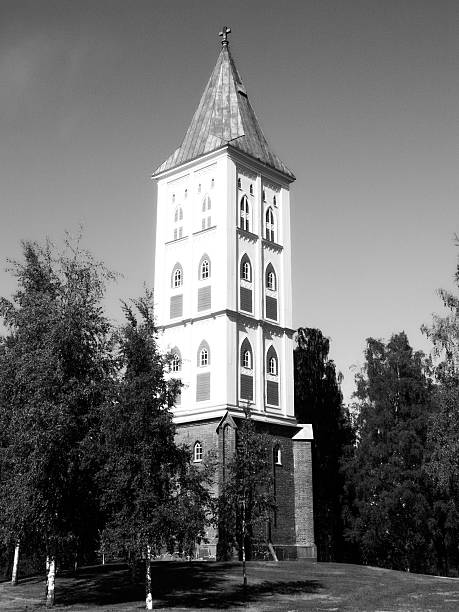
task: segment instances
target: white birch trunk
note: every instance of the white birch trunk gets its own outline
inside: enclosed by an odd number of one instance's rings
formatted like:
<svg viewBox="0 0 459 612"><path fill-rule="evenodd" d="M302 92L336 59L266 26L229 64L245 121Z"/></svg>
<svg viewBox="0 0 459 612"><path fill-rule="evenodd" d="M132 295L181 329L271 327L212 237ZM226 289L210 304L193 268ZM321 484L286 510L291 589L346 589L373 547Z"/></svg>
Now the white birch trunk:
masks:
<svg viewBox="0 0 459 612"><path fill-rule="evenodd" d="M49 563L49 567L47 581L46 604L47 607L51 607L54 605L55 589L55 557L49 557L48 559Z"/></svg>
<svg viewBox="0 0 459 612"><path fill-rule="evenodd" d="M17 585L18 581L18 568L19 558L20 546L20 542L18 539L15 546L12 574L11 583L13 586Z"/></svg>
<svg viewBox="0 0 459 612"><path fill-rule="evenodd" d="M151 588L151 548L148 544L146 555L146 604L145 606L147 610L153 610L153 604Z"/></svg>

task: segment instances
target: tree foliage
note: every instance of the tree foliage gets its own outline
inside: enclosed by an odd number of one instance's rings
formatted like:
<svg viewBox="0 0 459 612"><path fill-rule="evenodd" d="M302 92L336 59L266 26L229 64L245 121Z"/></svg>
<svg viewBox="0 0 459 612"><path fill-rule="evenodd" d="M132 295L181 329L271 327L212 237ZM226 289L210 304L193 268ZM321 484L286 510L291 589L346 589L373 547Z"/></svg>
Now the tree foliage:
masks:
<svg viewBox="0 0 459 612"><path fill-rule="evenodd" d="M271 437L259 429L251 417L250 410L246 409L245 418L239 421L236 433L236 448L233 456L225 467L225 479L222 485L219 501L219 523L221 540L230 550L234 546L238 549L243 563L243 584L247 587L246 559L250 557L253 545L255 540L267 541L266 529L276 507L274 494L272 465L273 457L273 441Z"/></svg>
<svg viewBox="0 0 459 612"><path fill-rule="evenodd" d="M431 571L432 565L433 546L429 523L432 519L430 483L422 469L427 438L428 417L431 410L431 388L426 361L423 354L412 350L404 333L393 335L387 344L379 340L368 339L363 370L357 377L356 405L357 411L357 443L354 454L345 463L346 484L351 502L347 514L349 539L358 546L363 562L391 568L416 571Z"/></svg>
<svg viewBox="0 0 459 612"><path fill-rule="evenodd" d="M298 420L303 423L313 423L314 442L312 452L315 537L319 561L343 560L344 553L343 526L341 516L341 508L344 482L340 469L340 464L345 448L352 441L352 429L347 411L343 404L339 381L333 361L329 359L329 340L325 338L320 330L311 328L299 328L296 339L297 345L294 352L295 402L295 413Z"/></svg>
<svg viewBox="0 0 459 612"><path fill-rule="evenodd" d="M103 534L104 547L118 553L127 553L132 561L143 558L147 561L146 575L147 607L151 607L151 588L150 559L168 550L191 554L194 543L204 536L206 523L212 502L208 487L210 475L206 470L200 470L191 464L189 448L176 446L174 439L175 433L170 407L175 399L179 384L165 375L168 360L158 350L153 315L151 293L147 292L145 296L124 307L126 322L119 335L120 361L121 375L111 402L105 406L101 430L103 464L99 474L103 508L106 514L106 524Z"/></svg>
<svg viewBox="0 0 459 612"><path fill-rule="evenodd" d="M93 547L98 520L97 495L92 467L86 451L98 409L106 395L106 379L112 370L110 325L100 309L105 283L112 276L74 241L67 240L65 250L59 253L48 240L44 245L27 242L23 244L23 261L12 263L11 270L17 279L17 290L11 300L0 298L0 312L8 332L0 343L0 396L1 460L0 532L4 542L20 539L22 546L42 547L52 557L70 549L75 554L84 552Z"/></svg>

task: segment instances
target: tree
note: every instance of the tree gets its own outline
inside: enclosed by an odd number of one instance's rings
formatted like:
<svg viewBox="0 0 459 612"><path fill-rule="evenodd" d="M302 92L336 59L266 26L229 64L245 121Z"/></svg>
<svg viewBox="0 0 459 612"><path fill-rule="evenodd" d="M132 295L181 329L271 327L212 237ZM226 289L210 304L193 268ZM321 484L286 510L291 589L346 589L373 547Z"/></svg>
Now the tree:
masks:
<svg viewBox="0 0 459 612"><path fill-rule="evenodd" d="M247 574L246 567L247 551L251 549L254 538L259 537L267 526L276 507L274 496L272 466L273 440L265 433L258 430L250 414L250 410L246 409L245 418L240 421L236 434L236 451L226 467L226 476L219 499L219 521L220 531L226 545L230 547L234 545L238 547L242 562L243 586L247 589Z"/></svg>
<svg viewBox="0 0 459 612"><path fill-rule="evenodd" d="M436 523L436 538L439 557L443 560L443 570L447 575L451 565L459 565L459 552L457 548L457 541L459 537L459 296L445 290L439 290L439 294L447 313L442 315L434 315L431 326L423 326L422 330L434 343L434 355L437 359L435 374L437 383L434 392L435 408L429 420L428 447L429 455L426 461L426 471L433 480L436 490L435 508L439 517ZM459 264L458 262L455 275L456 285L459 289Z"/></svg>
<svg viewBox="0 0 459 612"><path fill-rule="evenodd" d="M0 299L0 312L8 331L0 345L0 362L1 480L0 511L1 537L5 543L21 541L21 546L42 548L49 558L47 605L54 604L54 581L56 557L71 553L75 555L93 547L98 524L97 495L91 463L86 452L101 403L105 401L106 381L112 369L110 326L100 307L106 281L113 276L75 241L67 239L64 251L59 253L48 240L44 245L28 242L23 243L23 262L12 262L11 270L16 277L18 288L11 300L4 298Z"/></svg>
<svg viewBox="0 0 459 612"><path fill-rule="evenodd" d="M112 400L105 407L101 432L103 463L99 476L103 494L103 506L107 519L102 541L108 549L129 554L132 563L142 558L145 562L146 608L153 609L151 559L166 550L173 552L178 549L189 554L192 544L204 536L205 523L211 508L211 500L208 486L209 472L193 467L189 449L177 446L174 440L175 430L170 409L179 387L178 381L166 377L168 357L161 355L157 347L152 305L152 294L148 291L145 296L124 307L127 322L119 334L121 376Z"/></svg>
<svg viewBox="0 0 459 612"><path fill-rule="evenodd" d="M428 416L431 409L431 386L428 375L429 371L424 355L412 350L404 333L394 335L387 344L380 340L368 339L365 355L366 362L362 371L356 378L357 440L354 454L345 462L346 485L351 503L347 510L348 528L347 535L358 547L364 563L411 571L431 571L433 551L430 524L432 517L430 484L422 468L427 437Z"/></svg>
<svg viewBox="0 0 459 612"><path fill-rule="evenodd" d="M333 361L329 359L329 340L325 338L320 330L311 328L299 328L296 338L297 345L294 350L295 414L300 423L312 423L314 435L314 443L312 451L314 516L315 537L319 561L343 560L344 555L343 522L341 516L344 479L340 469L340 463L344 455L345 449L352 441L352 430L348 413L344 406L339 381Z"/></svg>

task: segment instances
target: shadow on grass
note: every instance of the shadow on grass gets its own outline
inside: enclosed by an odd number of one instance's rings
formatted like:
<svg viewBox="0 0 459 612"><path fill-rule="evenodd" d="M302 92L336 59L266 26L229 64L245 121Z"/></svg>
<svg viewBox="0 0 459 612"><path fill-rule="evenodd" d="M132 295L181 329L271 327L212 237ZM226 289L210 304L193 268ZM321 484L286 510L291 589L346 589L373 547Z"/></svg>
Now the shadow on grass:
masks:
<svg viewBox="0 0 459 612"><path fill-rule="evenodd" d="M239 569L239 563L199 563L161 562L152 564L153 599L160 605L167 608L182 607L223 609L255 602L264 597L277 594L315 593L321 588L322 584L313 580L287 581L276 580L253 584L249 584L246 595L241 586L234 583L234 569ZM128 569L123 565L109 565L81 569L76 577L62 576L56 583L56 602L60 605L85 604L112 605L143 600L145 596L143 583L132 583ZM231 580L227 575L231 571Z"/></svg>

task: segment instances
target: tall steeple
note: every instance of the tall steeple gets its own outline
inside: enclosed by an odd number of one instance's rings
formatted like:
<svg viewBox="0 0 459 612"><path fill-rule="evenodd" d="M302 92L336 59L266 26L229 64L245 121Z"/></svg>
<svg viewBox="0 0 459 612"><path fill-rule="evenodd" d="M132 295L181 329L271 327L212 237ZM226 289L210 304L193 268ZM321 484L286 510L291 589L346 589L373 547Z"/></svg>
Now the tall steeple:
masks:
<svg viewBox="0 0 459 612"><path fill-rule="evenodd" d="M182 143L168 159L155 170L154 176L225 146L233 147L240 150L288 177L290 181L295 179L293 174L273 151L265 138L247 95L245 87L239 74L229 48L228 34L231 30L225 26L220 34L222 38L222 48L216 64Z"/></svg>

